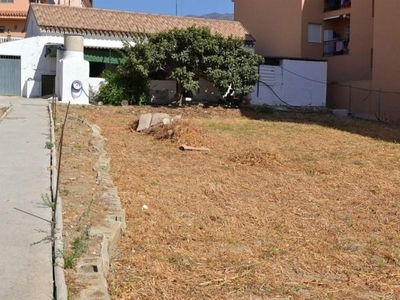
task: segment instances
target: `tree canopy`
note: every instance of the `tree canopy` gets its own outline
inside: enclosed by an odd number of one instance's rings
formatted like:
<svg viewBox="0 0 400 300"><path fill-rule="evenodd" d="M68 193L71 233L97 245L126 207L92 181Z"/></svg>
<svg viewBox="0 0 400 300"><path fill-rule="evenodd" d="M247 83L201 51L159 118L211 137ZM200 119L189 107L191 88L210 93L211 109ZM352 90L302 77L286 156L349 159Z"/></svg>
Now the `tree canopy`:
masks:
<svg viewBox="0 0 400 300"><path fill-rule="evenodd" d="M234 88L236 96L240 98L251 92L258 79L256 69L263 61L262 57L254 54L245 48L243 40L231 37L225 38L218 34L212 34L209 28L193 26L185 29L175 29L168 31L156 33L137 40L134 46L126 42L122 50L123 58L117 72L128 98L135 98L137 103L137 96L147 91L146 81L150 78L173 79L177 81L177 100L181 100L184 94L195 95L199 89L198 80L201 77L211 82L220 92L222 96L230 84Z"/></svg>

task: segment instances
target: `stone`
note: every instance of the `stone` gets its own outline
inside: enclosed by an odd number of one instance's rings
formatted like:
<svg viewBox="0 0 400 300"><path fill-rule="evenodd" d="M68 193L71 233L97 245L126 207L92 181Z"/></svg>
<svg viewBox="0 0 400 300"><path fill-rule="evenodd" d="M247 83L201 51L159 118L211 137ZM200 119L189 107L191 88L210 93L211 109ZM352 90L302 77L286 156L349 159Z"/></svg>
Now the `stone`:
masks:
<svg viewBox="0 0 400 300"><path fill-rule="evenodd" d="M151 120L150 127L160 124L164 122L164 119L168 119L171 120L171 116L167 114L163 113L154 113Z"/></svg>
<svg viewBox="0 0 400 300"><path fill-rule="evenodd" d="M146 114L144 114L140 116L139 120L139 124L136 130L138 132L142 131L146 129L150 128L152 120L152 114L150 113Z"/></svg>

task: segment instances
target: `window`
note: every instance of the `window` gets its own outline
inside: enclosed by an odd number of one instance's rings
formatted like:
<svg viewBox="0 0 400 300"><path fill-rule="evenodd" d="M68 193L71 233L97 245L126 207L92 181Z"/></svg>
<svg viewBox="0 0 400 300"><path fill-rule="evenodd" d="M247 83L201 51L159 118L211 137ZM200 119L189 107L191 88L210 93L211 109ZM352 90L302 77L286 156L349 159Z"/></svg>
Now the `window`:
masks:
<svg viewBox="0 0 400 300"><path fill-rule="evenodd" d="M0 0L0 3L14 3L14 0Z"/></svg>
<svg viewBox="0 0 400 300"><path fill-rule="evenodd" d="M5 33L5 26L0 26L0 33Z"/></svg>
<svg viewBox="0 0 400 300"><path fill-rule="evenodd" d="M317 24L309 23L308 26L308 42L319 43L323 42L322 41L322 26L321 24Z"/></svg>

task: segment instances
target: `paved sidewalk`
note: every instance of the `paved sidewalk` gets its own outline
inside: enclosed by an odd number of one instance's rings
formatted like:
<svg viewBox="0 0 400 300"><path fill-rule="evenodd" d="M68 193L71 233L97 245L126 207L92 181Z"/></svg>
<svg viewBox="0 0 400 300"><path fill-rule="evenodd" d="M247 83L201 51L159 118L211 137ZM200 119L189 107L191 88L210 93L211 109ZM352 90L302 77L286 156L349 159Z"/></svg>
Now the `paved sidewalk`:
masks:
<svg viewBox="0 0 400 300"><path fill-rule="evenodd" d="M0 122L0 299L15 300L25 299L30 300L53 300L52 245L49 239L51 226L50 222L52 217L51 209L43 204L42 196L48 195L50 199L50 176L49 172L50 156L50 150L46 149L46 141L49 141L49 121L47 109L47 101L42 99L25 99L18 97L8 97L0 96L0 106L5 106L9 103L13 103L13 108L6 118Z"/></svg>

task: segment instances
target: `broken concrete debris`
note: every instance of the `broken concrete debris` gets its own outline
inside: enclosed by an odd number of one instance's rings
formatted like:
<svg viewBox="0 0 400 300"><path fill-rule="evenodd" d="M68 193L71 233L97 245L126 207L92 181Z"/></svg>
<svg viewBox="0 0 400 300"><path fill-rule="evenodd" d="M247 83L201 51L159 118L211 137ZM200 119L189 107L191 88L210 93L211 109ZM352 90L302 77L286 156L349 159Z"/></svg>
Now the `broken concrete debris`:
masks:
<svg viewBox="0 0 400 300"><path fill-rule="evenodd" d="M204 151L209 152L210 150L209 148L201 147L195 147L189 146L184 144L179 147L180 150L185 151Z"/></svg>
<svg viewBox="0 0 400 300"><path fill-rule="evenodd" d="M150 114L152 113L148 113L140 116L138 126L136 130L138 132L140 132L151 127L161 124L165 125L181 119L182 117L183 116L179 115L172 117L170 115L163 113L158 113Z"/></svg>

